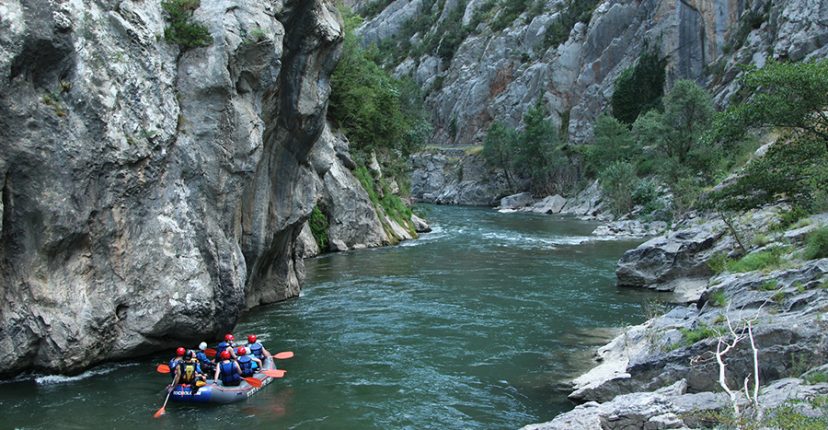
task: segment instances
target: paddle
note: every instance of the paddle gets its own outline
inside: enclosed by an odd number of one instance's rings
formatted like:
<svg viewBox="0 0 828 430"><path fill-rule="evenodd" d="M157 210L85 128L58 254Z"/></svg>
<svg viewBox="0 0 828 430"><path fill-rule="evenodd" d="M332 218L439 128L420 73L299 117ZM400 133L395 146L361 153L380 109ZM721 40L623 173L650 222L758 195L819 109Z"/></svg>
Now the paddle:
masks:
<svg viewBox="0 0 828 430"><path fill-rule="evenodd" d="M162 406L153 416L154 418L158 418L165 413L165 408L168 401L173 390L177 383L178 379L178 375L176 375L172 384L169 390L163 405Z"/></svg>
<svg viewBox="0 0 828 430"><path fill-rule="evenodd" d="M167 374L171 373L171 370L169 366L165 364L159 364L156 369L156 370L158 373Z"/></svg>
<svg viewBox="0 0 828 430"><path fill-rule="evenodd" d="M277 378L281 378L285 376L286 372L285 370L262 370L261 373L269 377Z"/></svg>
<svg viewBox="0 0 828 430"><path fill-rule="evenodd" d="M284 352L280 352L273 356L276 359L282 360L287 359L293 358L295 354L291 351L286 351Z"/></svg>
<svg viewBox="0 0 828 430"><path fill-rule="evenodd" d="M251 385L258 388L262 386L263 385L262 381L256 378L252 377L245 377L241 379L243 379Z"/></svg>

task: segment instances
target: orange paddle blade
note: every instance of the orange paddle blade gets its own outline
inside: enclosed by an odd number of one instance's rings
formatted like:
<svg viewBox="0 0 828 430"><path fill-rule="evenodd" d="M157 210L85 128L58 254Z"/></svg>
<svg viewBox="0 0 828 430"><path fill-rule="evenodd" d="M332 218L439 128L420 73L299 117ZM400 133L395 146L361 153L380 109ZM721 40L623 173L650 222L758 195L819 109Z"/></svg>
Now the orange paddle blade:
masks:
<svg viewBox="0 0 828 430"><path fill-rule="evenodd" d="M257 388L262 386L263 385L262 381L256 378L252 377L244 377L246 378L242 378L251 385Z"/></svg>
<svg viewBox="0 0 828 430"><path fill-rule="evenodd" d="M285 370L263 370L262 373L267 376L270 377L277 378L281 378L285 376L286 372Z"/></svg>
<svg viewBox="0 0 828 430"><path fill-rule="evenodd" d="M159 364L156 369L157 372L160 373L167 374L171 373L171 370L169 366L165 364Z"/></svg>
<svg viewBox="0 0 828 430"><path fill-rule="evenodd" d="M165 413L165 407L161 407L153 416L154 418L158 418Z"/></svg>
<svg viewBox="0 0 828 430"><path fill-rule="evenodd" d="M211 348L207 348L204 352L207 357L212 358L216 356L217 352L216 350Z"/></svg>
<svg viewBox="0 0 828 430"><path fill-rule="evenodd" d="M281 352L274 355L274 358L280 360L289 359L294 357L294 353L291 351L284 351L286 352Z"/></svg>

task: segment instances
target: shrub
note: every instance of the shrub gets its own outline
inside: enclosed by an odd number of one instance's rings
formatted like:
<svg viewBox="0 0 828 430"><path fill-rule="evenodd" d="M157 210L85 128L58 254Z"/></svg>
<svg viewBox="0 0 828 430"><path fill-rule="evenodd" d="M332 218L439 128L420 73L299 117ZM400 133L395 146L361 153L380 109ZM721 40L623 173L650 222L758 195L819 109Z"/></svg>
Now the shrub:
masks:
<svg viewBox="0 0 828 430"><path fill-rule="evenodd" d="M643 52L634 66L623 71L615 82L611 103L613 116L622 122L632 124L640 114L660 107L662 97L664 93L666 58L661 58L655 50Z"/></svg>
<svg viewBox="0 0 828 430"><path fill-rule="evenodd" d="M331 95L328 113L345 131L351 142L351 148L357 160L365 161L372 152L376 153L381 162L406 157L423 146L426 138L431 134L431 127L423 105L423 98L416 84L408 80L397 80L375 63L361 46L352 31L362 20L347 10L343 10L346 31L342 57L331 78Z"/></svg>
<svg viewBox="0 0 828 430"><path fill-rule="evenodd" d="M327 217L318 206L314 206L309 222L312 234L320 250L326 250L328 242L328 234L329 222Z"/></svg>
<svg viewBox="0 0 828 430"><path fill-rule="evenodd" d="M824 258L828 258L828 225L814 230L808 235L807 243L804 254L804 258L808 260Z"/></svg>
<svg viewBox="0 0 828 430"><path fill-rule="evenodd" d="M811 385L828 382L828 374L824 372L820 371L814 371L816 372L811 372L805 375L804 379L807 384Z"/></svg>
<svg viewBox="0 0 828 430"><path fill-rule="evenodd" d="M511 170L513 155L517 150L519 135L516 130L505 125L499 122L495 122L490 126L485 139L482 153L486 163L493 167L501 169L505 176L509 189L513 190L513 184Z"/></svg>
<svg viewBox="0 0 828 430"><path fill-rule="evenodd" d="M169 16L169 23L165 28L165 39L170 43L179 45L184 50L192 48L207 46L211 44L213 40L206 26L192 21L192 14L200 5L200 0L166 0L161 2L161 7Z"/></svg>
<svg viewBox="0 0 828 430"><path fill-rule="evenodd" d="M610 207L615 215L622 215L629 212L632 208L632 192L637 186L639 181L635 173L635 169L630 163L619 161L612 164L600 173L599 178L604 194L610 202Z"/></svg>

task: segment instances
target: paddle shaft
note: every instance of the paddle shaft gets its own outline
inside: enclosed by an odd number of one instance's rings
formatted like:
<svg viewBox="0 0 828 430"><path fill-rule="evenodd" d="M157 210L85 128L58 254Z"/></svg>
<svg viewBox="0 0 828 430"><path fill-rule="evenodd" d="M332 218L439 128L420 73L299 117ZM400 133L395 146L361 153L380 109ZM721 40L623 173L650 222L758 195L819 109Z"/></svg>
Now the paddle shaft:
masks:
<svg viewBox="0 0 828 430"><path fill-rule="evenodd" d="M177 373L174 378L173 383L170 388L164 402L162 406L154 415L155 418L157 418L164 414L166 405L167 404L171 394L175 387L177 383L179 375Z"/></svg>

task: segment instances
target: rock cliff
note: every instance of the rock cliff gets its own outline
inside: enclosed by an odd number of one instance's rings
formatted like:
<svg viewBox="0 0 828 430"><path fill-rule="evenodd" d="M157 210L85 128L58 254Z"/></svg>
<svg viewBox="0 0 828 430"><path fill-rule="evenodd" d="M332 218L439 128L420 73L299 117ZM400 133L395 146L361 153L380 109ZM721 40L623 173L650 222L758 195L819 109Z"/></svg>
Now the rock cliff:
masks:
<svg viewBox="0 0 828 430"><path fill-rule="evenodd" d="M481 144L489 125L496 120L518 127L523 114L539 97L550 111L550 118L575 144L590 140L594 119L608 107L616 78L646 50L654 50L667 60L667 87L679 79L691 79L706 85L716 94L717 103L724 104L739 90L738 78L744 65L762 66L767 57L794 60L825 57L828 52L828 11L821 2L795 0L742 2L733 0L597 0L576 19L567 16L566 10L584 2L559 1L511 2L475 0L396 0L364 24L361 31L366 43L378 42L383 49L399 53L390 64L399 76L410 76L428 91L427 103L434 111L435 134L433 140L436 145L460 145ZM477 184L484 189L469 193L458 193L451 176L426 181L446 187L422 192L414 197L433 201L442 195L444 200L475 204L481 195L502 195L497 181ZM440 153L423 155L434 159L417 165L428 168L445 162ZM438 175L453 168L419 170L415 175ZM526 5L510 16L515 4ZM466 163L462 156L455 166Z"/></svg>
<svg viewBox="0 0 828 430"><path fill-rule="evenodd" d="M238 1L202 0L192 17L210 31L210 46L184 50L164 40L165 16L158 2L128 1L44 1L10 0L0 4L0 182L2 193L2 240L0 244L0 354L7 358L0 366L0 376L26 369L72 372L99 361L120 358L216 334L233 326L241 309L296 296L303 276L303 261L294 254L294 243L316 201L319 177L310 164L311 152L324 131L330 73L336 64L342 33L338 14L331 1Z"/></svg>

